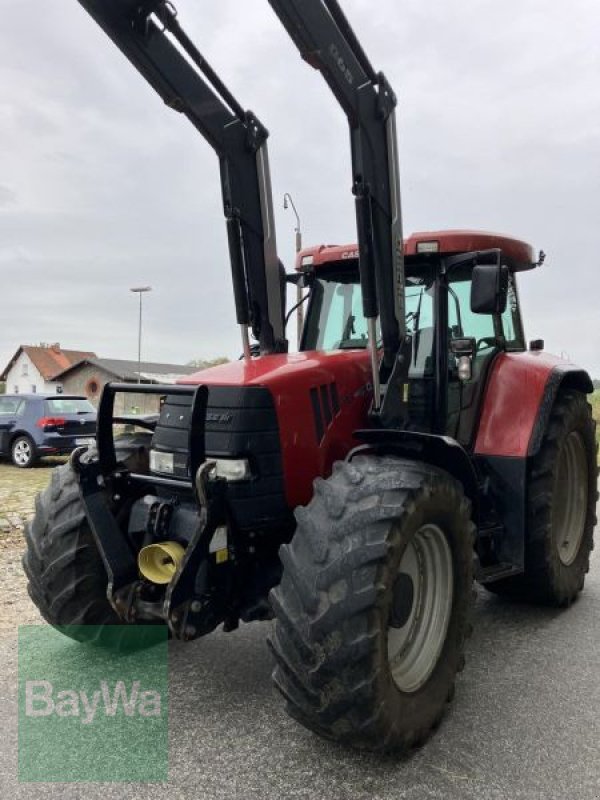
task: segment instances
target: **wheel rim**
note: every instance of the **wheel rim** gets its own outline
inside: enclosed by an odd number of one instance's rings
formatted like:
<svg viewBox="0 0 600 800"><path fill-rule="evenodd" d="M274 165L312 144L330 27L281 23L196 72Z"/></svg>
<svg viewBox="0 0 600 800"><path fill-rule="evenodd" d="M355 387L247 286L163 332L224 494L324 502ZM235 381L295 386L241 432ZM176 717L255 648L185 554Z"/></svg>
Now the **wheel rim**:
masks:
<svg viewBox="0 0 600 800"><path fill-rule="evenodd" d="M20 465L26 465L30 461L32 453L30 443L21 438L15 445L13 449L13 453L15 462Z"/></svg>
<svg viewBox="0 0 600 800"><path fill-rule="evenodd" d="M584 534L587 509L588 479L588 466L584 442L579 432L573 430L563 443L559 456L556 482L555 499L553 506L553 524L555 539L560 560L564 566L570 566L577 557Z"/></svg>
<svg viewBox="0 0 600 800"><path fill-rule="evenodd" d="M451 550L444 534L437 525L428 524L421 527L409 542L401 560L398 577L394 587L394 596L390 616L387 645L389 667L396 686L403 692L415 692L426 682L438 662L446 637L452 609L454 574Z"/></svg>

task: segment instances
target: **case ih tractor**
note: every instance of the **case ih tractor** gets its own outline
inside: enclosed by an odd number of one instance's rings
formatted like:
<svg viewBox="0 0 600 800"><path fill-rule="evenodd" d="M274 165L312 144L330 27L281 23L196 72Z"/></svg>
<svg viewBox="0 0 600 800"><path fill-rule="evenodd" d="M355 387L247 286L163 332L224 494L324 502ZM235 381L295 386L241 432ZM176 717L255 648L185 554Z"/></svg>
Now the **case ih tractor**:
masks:
<svg viewBox="0 0 600 800"><path fill-rule="evenodd" d="M531 246L508 237L460 230L402 236L394 93L383 74L375 72L336 0L269 0L305 60L321 72L349 120L358 245L314 248L301 253L294 275L283 275L276 249L265 127L235 100L180 27L173 6L164 0L79 0L172 110L183 113L215 149L219 158L237 317L245 353L240 361L204 371L173 386L107 385L100 401L96 450L76 451L68 465L54 470L50 487L39 497L24 559L30 593L46 620L71 636L101 640L110 625L167 625L171 637L190 641L222 626L230 632L242 621L275 619L270 641L275 660L274 680L295 719L319 734L368 750L402 750L421 743L440 721L463 663L475 579L492 592L568 607L583 587L592 545L597 489L595 426L585 397L593 388L587 372L544 352L541 341L526 347L517 290L518 274L537 266ZM158 419L137 419L139 433L117 436L114 427L132 421L114 416L114 395L144 391L162 397ZM302 285L308 303L300 353L287 354L285 281Z"/></svg>

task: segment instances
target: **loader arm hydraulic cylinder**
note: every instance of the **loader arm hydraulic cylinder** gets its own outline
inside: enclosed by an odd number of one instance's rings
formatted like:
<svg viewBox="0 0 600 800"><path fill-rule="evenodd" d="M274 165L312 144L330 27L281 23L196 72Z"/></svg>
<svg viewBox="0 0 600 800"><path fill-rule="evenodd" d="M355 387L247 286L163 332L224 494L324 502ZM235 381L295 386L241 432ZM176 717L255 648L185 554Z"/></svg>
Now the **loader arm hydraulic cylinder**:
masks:
<svg viewBox="0 0 600 800"><path fill-rule="evenodd" d="M405 285L398 158L395 117L396 97L384 75L375 71L356 37L337 0L268 0L305 60L320 71L347 116L350 128L353 178L353 190L355 194L359 249L359 261L364 313L370 323L371 339L376 337L376 320L379 316L384 355L381 373L385 381L393 369L406 337L404 289ZM379 402L379 375L374 374L375 409ZM370 341L374 364L377 358L378 342Z"/></svg>
<svg viewBox="0 0 600 800"><path fill-rule="evenodd" d="M219 158L223 201L226 220L237 320L242 328L245 355L249 353L247 332L250 324L264 354L286 351L280 269L276 246L267 144L268 131L252 113L242 108L181 28L173 5L165 0L78 0L169 107L184 114L215 150Z"/></svg>

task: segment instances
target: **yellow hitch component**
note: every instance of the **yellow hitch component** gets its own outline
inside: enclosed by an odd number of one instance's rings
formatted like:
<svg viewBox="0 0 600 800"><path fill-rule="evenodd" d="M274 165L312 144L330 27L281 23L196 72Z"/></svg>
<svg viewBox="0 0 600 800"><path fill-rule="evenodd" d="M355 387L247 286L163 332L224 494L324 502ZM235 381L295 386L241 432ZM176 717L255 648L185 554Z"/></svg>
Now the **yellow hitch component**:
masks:
<svg viewBox="0 0 600 800"><path fill-rule="evenodd" d="M162 585L170 582L183 558L185 551L184 547L177 542L168 541L145 546L138 555L138 566L142 575L152 583Z"/></svg>

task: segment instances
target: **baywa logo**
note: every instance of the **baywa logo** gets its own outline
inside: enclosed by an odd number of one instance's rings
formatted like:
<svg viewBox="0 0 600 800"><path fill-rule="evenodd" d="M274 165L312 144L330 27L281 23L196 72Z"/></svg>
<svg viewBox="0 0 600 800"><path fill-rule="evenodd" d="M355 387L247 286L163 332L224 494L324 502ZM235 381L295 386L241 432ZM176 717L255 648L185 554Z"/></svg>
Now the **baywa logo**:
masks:
<svg viewBox="0 0 600 800"><path fill-rule="evenodd" d="M19 633L19 775L20 781L102 781L155 782L168 780L168 694L167 631L163 626L111 626L109 631L88 626L77 626L63 630L67 637L50 626L21 626ZM101 633L103 647L84 643L96 641Z"/></svg>
<svg viewBox="0 0 600 800"><path fill-rule="evenodd" d="M59 717L78 717L84 726L93 723L99 709L106 717L116 717L120 707L125 717L132 717L138 714L143 717L161 717L161 695L155 690L140 691L141 681L133 681L129 693L124 681L117 681L112 691L108 681L101 681L99 689L90 693L81 690L67 689L56 691L51 681L25 681L25 713L27 717L47 717L54 714Z"/></svg>

